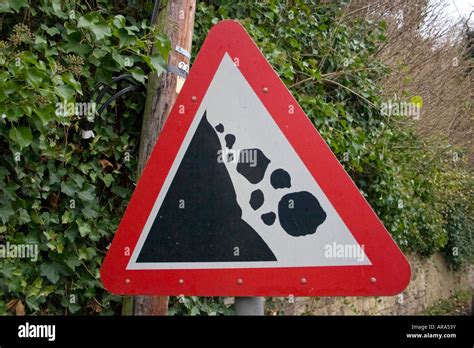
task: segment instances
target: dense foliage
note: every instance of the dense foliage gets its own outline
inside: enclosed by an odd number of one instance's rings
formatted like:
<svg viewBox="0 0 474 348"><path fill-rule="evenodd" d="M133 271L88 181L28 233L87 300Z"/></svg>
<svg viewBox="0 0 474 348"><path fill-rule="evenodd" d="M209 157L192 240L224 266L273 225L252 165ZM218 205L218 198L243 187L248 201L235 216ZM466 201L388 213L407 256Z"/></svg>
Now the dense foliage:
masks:
<svg viewBox="0 0 474 348"><path fill-rule="evenodd" d="M297 0L292 2L271 1L260 2L242 1L216 6L211 2L199 3L194 48L198 49L211 25L225 18L236 18L240 20L291 91L400 246L405 250L411 250L426 256L442 248L453 263L459 266L472 252L473 175L463 166L462 153L445 144L424 144L407 125L413 121L402 115L387 115L383 112L379 81L387 74L387 68L372 58L386 39L384 33L386 26L385 21L375 22L361 18L343 18L342 8L332 5L314 5L314 1ZM446 158L437 158L429 146L441 146L446 148Z"/></svg>
<svg viewBox="0 0 474 348"><path fill-rule="evenodd" d="M96 1L93 9L85 2L50 0L28 6L28 0L1 2L0 81L0 197L0 236L2 243L39 245L40 255L37 263L22 259L0 260L0 314L15 310L22 312L25 305L28 314L89 313L110 314L116 312L121 300L103 291L99 276L99 267L132 191L137 164L136 153L144 94L122 98L94 120L95 137L89 146L81 146L80 120L85 115L79 115L65 107L58 111L58 103L87 102L87 96L98 82L111 83L112 78L128 71L140 84L150 69L162 71L169 47L168 41L149 28L149 20L138 15L139 3L135 9L125 2ZM154 42L160 50L154 55L149 55L149 49Z"/></svg>
<svg viewBox="0 0 474 348"><path fill-rule="evenodd" d="M93 1L87 2L44 0L33 6L26 0L12 0L0 3L0 116L0 154L0 243L37 243L41 248L38 262L26 260L0 260L0 314L25 312L29 314L86 313L110 314L119 312L121 299L104 292L97 272L135 183L136 153L144 95L140 94L120 99L95 120L95 137L89 147L80 144L79 118L75 115L56 115L56 102L84 100L98 82L110 83L111 77L129 71L139 83L144 83L149 69L162 71L169 47L168 41L149 27L150 3L143 1ZM371 57L384 41L385 25L361 19L341 21L341 9L332 5L315 5L306 0L257 2L242 0L236 2L198 2L193 47L197 51L211 26L224 18L239 18L372 205L396 240L406 250L413 250L424 255L443 249L453 265L460 265L471 254L472 201L473 176L462 166L462 154L458 151L455 162L451 153L440 159L433 156L428 145L421 142L409 128L399 125L404 116L386 116L380 110L380 92L377 82L386 72L386 68ZM212 314L229 313L220 299L192 298L170 299L171 314ZM157 44L158 54L149 55L151 43Z"/></svg>

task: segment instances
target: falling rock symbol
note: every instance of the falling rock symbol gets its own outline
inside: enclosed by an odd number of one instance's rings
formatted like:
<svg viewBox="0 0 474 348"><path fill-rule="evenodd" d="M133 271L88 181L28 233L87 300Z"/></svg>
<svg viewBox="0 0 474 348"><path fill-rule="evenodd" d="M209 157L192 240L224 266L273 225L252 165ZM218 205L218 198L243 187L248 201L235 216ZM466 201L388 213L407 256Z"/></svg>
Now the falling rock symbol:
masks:
<svg viewBox="0 0 474 348"><path fill-rule="evenodd" d="M249 203L252 208L252 209L256 210L260 208L263 205L264 201L264 196L263 192L259 189L252 191Z"/></svg>
<svg viewBox="0 0 474 348"><path fill-rule="evenodd" d="M255 230L242 219L242 210L237 202L235 190L225 164L216 160L216 155L221 147L216 131L207 120L206 112L204 113L173 179L155 219L139 253L137 263L158 262L225 262L248 261L276 261L275 255ZM179 200L186 201L186 209L178 209ZM238 244L239 250L236 257L234 250Z"/></svg>
<svg viewBox="0 0 474 348"><path fill-rule="evenodd" d="M291 236L302 236L314 234L319 226L326 220L327 214L322 208L318 200L310 193L306 191L301 191L284 195L281 199L278 205L278 215L280 223L284 230Z"/></svg>
<svg viewBox="0 0 474 348"><path fill-rule="evenodd" d="M250 149L244 149L240 151L239 160L237 166L237 172L246 178L250 183L255 184L259 183L264 177L265 173L270 161L261 150L256 148Z"/></svg>
<svg viewBox="0 0 474 348"><path fill-rule="evenodd" d="M273 171L270 177L272 187L276 189L285 188L290 188L291 186L291 178L288 172L281 168L274 171Z"/></svg>

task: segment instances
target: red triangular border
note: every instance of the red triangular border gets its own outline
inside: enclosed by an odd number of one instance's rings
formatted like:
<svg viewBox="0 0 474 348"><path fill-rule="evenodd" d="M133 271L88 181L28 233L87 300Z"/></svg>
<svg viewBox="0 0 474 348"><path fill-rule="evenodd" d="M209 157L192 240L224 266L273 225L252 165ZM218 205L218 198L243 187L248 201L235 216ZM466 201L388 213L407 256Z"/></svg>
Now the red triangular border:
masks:
<svg viewBox="0 0 474 348"><path fill-rule="evenodd" d="M291 94L242 26L236 21L227 20L219 23L211 29L172 110L123 217L113 242L101 268L101 278L106 289L116 294L227 296L353 296L392 295L402 292L409 282L411 273L409 264L383 225ZM367 266L326 266L322 267L176 270L125 270L130 258L125 252L128 246L131 255L175 157L219 65L226 51L232 59L239 58L239 69L303 161L357 241L365 246L365 252L373 265ZM289 104L295 105L294 114L288 117ZM185 107L186 112L184 116L178 113L180 104ZM263 92L264 87L268 88L268 93Z"/></svg>

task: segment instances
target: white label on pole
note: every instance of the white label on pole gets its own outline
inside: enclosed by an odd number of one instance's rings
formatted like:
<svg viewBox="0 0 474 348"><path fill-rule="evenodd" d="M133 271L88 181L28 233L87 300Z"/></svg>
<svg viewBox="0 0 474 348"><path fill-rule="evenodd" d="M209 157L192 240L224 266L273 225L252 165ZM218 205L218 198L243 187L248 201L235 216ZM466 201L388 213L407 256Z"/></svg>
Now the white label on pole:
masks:
<svg viewBox="0 0 474 348"><path fill-rule="evenodd" d="M176 93L178 93L179 94L184 84L185 80L185 79L180 76L177 76L176 89Z"/></svg>

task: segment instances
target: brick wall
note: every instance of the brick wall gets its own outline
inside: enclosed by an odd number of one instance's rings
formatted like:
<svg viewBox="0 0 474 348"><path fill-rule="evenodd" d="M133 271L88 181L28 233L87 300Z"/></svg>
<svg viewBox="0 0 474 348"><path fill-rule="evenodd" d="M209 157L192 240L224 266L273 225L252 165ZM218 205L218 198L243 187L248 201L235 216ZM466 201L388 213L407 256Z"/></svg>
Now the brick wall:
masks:
<svg viewBox="0 0 474 348"><path fill-rule="evenodd" d="M436 303L440 299L447 298L460 291L474 289L474 270L472 266L468 267L458 272L450 271L441 254L436 254L429 258L422 258L412 253L408 258L412 268L412 278L409 285L401 295L386 297L305 297L295 298L292 304L288 299L280 298L267 299L267 308L277 310L282 308L285 315L359 315L370 314L393 315L405 315L416 314Z"/></svg>

